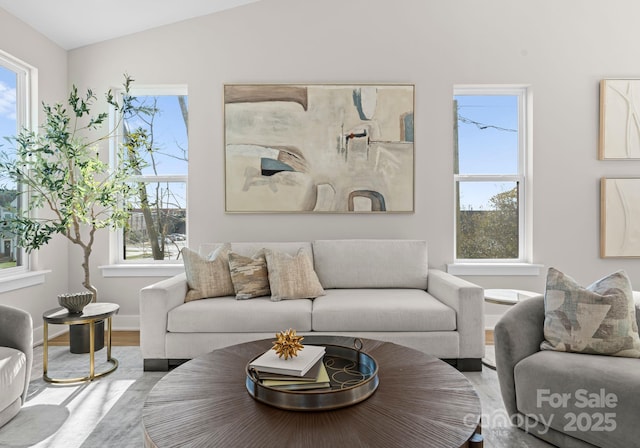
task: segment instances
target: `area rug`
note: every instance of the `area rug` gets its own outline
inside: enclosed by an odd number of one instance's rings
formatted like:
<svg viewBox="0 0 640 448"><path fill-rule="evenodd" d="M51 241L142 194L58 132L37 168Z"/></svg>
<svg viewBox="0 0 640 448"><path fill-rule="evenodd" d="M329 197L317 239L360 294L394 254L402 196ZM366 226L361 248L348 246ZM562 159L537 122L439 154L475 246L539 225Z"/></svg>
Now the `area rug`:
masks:
<svg viewBox="0 0 640 448"><path fill-rule="evenodd" d="M119 361L118 370L93 382L58 385L45 382L42 378L42 346L34 349L34 362L27 402L18 415L0 430L0 448L45 447L49 448L104 447L141 447L143 442L143 434L140 419L143 403L149 391L165 373L161 372L142 372L142 358L139 347L112 347L112 356ZM56 378L70 378L88 375L89 365L89 355L71 354L67 347L50 347L48 376ZM96 353L96 371L106 370L109 366L106 362L106 348Z"/></svg>
<svg viewBox="0 0 640 448"><path fill-rule="evenodd" d="M495 346L493 345L486 345L485 348L485 355L482 360L483 365L493 370L496 370L495 357Z"/></svg>

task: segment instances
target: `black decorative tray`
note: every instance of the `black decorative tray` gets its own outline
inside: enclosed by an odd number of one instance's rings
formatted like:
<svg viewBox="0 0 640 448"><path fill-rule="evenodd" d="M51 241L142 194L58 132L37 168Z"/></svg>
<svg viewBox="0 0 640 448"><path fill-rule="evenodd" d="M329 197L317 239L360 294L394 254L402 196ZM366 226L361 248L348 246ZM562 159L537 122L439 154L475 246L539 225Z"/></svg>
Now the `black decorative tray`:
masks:
<svg viewBox="0 0 640 448"><path fill-rule="evenodd" d="M246 388L250 395L256 400L281 409L299 411L313 411L337 409L358 403L370 397L375 391L379 384L377 363L374 358L362 351L362 342L356 338L353 348L335 345L324 344L326 351L323 360L330 379L330 388L303 390L284 390L263 385L259 379L257 371L248 368L253 359L246 364Z"/></svg>

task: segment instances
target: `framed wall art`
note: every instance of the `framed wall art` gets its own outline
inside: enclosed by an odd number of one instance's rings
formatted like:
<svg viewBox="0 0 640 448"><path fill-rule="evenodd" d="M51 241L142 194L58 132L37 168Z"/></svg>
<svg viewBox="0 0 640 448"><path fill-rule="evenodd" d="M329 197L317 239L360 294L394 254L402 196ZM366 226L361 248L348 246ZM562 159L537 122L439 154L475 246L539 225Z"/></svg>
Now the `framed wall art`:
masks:
<svg viewBox="0 0 640 448"><path fill-rule="evenodd" d="M600 119L599 160L605 160L640 159L640 79L607 79L600 82Z"/></svg>
<svg viewBox="0 0 640 448"><path fill-rule="evenodd" d="M227 212L250 213L405 213L414 211L414 86L401 84L386 85L296 84L238 84L224 86L225 146L225 207Z"/></svg>
<svg viewBox="0 0 640 448"><path fill-rule="evenodd" d="M601 178L601 257L640 257L640 178Z"/></svg>

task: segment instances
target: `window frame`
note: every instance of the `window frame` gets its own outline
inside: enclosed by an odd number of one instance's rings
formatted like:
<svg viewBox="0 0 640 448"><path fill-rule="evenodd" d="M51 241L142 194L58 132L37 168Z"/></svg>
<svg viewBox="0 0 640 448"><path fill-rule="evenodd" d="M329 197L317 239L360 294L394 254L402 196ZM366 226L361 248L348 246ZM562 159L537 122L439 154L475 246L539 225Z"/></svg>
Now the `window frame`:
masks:
<svg viewBox="0 0 640 448"><path fill-rule="evenodd" d="M120 228L113 232L114 236L111 240L112 266L103 266L103 273L104 277L121 276L123 268L132 268L127 270L127 275L141 276L156 275L175 274L180 272L175 267L182 268L183 264L181 260L153 260L149 259L133 260L124 258L124 246L125 240L124 229ZM173 96L184 95L188 97L188 86L181 84L169 85L144 85L130 87L129 96ZM130 181L148 183L184 183L185 189L185 209L187 210L185 226L189 228L188 169L186 174L161 174L157 175L147 174L131 177ZM111 165L114 165L117 154L116 150L121 140L119 132L119 137L112 142L110 153ZM112 108L110 115L111 125L115 126L115 112ZM189 233L187 229L185 245L188 245ZM117 95L122 96L124 92L119 90Z"/></svg>
<svg viewBox="0 0 640 448"><path fill-rule="evenodd" d="M536 275L539 270L532 264L532 169L532 140L531 136L532 122L532 90L530 85L455 85L453 91L453 98L460 96L516 96L518 100L518 160L516 173L503 175L479 174L453 174L453 185L454 199L453 203L454 223L453 244L454 262L449 267L448 271L457 274L480 275L512 274L517 275ZM457 190L461 182L516 182L518 189L518 258L508 259L480 259L458 258L457 249L457 227L458 197ZM459 118L455 109L453 115L455 121ZM525 270L518 270L518 266L525 267Z"/></svg>
<svg viewBox="0 0 640 448"><path fill-rule="evenodd" d="M23 129L32 130L37 129L37 108L36 103L37 69L4 51L0 50L0 66L16 74L16 133ZM20 288L34 284L42 283L44 279L41 272L31 273L32 264L32 256L26 252L24 248L18 247L19 255L16 257L21 259L21 265L0 270L0 280L19 280L15 288L7 285L0 287L0 292ZM18 196L19 205L22 210L27 210L31 192L27 191ZM18 191L23 191L23 187L17 186Z"/></svg>

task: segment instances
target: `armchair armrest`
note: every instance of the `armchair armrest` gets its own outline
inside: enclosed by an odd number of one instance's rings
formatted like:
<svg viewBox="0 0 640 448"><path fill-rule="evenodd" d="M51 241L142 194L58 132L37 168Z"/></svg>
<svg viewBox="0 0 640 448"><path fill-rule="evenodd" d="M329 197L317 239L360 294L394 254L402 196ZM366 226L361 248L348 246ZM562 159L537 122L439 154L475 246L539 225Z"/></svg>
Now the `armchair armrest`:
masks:
<svg viewBox="0 0 640 448"><path fill-rule="evenodd" d="M514 366L523 359L539 351L541 343L544 339L544 297L540 295L518 303L506 312L496 325L494 331L496 366L501 392L506 409L509 415L513 416L517 414L514 374Z"/></svg>
<svg viewBox="0 0 640 448"><path fill-rule="evenodd" d="M478 359L484 357L484 295L483 288L453 275L437 269L429 269L428 276L428 285L427 292L456 311L457 327L460 339L460 349L459 358L463 359L470 358Z"/></svg>
<svg viewBox="0 0 640 448"><path fill-rule="evenodd" d="M633 291L633 296L635 304L636 318L637 323L639 330L640 328L640 291Z"/></svg>
<svg viewBox="0 0 640 448"><path fill-rule="evenodd" d="M165 341L166 337L169 311L183 303L188 289L185 273L173 277L145 287L140 290L140 344L143 358L166 358Z"/></svg>
<svg viewBox="0 0 640 448"><path fill-rule="evenodd" d="M24 353L26 358L26 376L24 390L22 394L22 400L23 404L26 399L31 373L33 357L33 323L31 315L26 311L6 305L0 305L0 346L9 347L20 351Z"/></svg>

